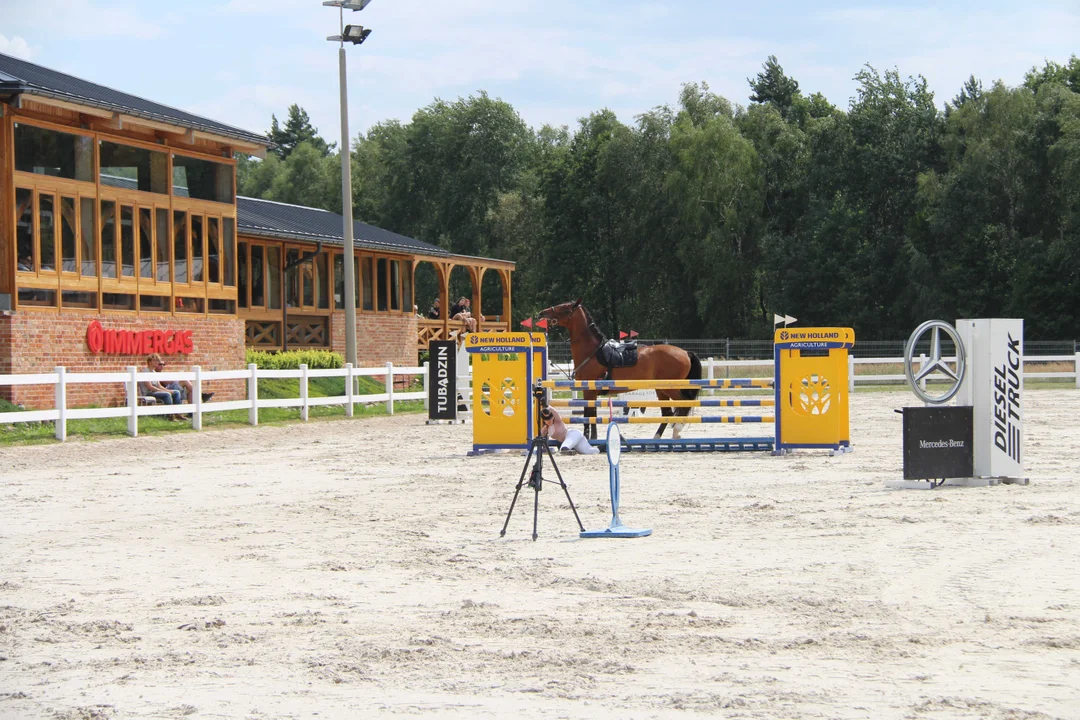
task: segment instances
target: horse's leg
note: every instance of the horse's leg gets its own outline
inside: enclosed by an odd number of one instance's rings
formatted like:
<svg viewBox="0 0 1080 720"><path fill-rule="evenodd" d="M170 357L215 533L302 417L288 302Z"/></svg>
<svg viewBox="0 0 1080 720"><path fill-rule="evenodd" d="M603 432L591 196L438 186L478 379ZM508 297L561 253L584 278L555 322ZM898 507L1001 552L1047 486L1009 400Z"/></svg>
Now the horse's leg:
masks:
<svg viewBox="0 0 1080 720"><path fill-rule="evenodd" d="M687 417L692 414L693 408L677 408L673 410L673 415L677 417ZM680 439L682 430L685 428L686 423L675 423L673 426L673 439Z"/></svg>
<svg viewBox="0 0 1080 720"><path fill-rule="evenodd" d="M654 435L654 439L660 439L662 436L667 426L667 422L662 422ZM668 417L672 415L672 408L661 407L660 410L663 417ZM658 400L663 400L667 399L666 395L661 391L657 389L656 393Z"/></svg>

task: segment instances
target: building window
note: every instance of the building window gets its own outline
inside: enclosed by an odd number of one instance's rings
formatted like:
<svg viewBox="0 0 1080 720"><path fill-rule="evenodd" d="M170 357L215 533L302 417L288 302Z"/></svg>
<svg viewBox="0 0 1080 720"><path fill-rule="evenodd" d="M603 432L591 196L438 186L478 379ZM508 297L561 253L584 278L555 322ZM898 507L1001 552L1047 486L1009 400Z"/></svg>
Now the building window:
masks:
<svg viewBox="0 0 1080 720"><path fill-rule="evenodd" d="M206 261L207 267L207 282L215 284L221 284L220 252L221 244L219 232L219 220L215 217L207 217L206 221L207 225L206 231L207 249Z"/></svg>
<svg viewBox="0 0 1080 720"><path fill-rule="evenodd" d="M345 294L344 285L344 256L340 254L334 255L334 304L336 309L344 309L346 305L344 299ZM360 307L359 299L361 283L359 269L359 257L353 256L354 274L354 308Z"/></svg>
<svg viewBox="0 0 1080 720"><path fill-rule="evenodd" d="M169 231L168 210L159 208L155 212L157 244L156 263L156 281L168 283L170 279L169 262Z"/></svg>
<svg viewBox="0 0 1080 720"><path fill-rule="evenodd" d="M170 300L169 296L141 295L139 300L140 304L140 310L147 312L168 312Z"/></svg>
<svg viewBox="0 0 1080 720"><path fill-rule="evenodd" d="M62 304L64 308L97 309L97 294L94 292L72 291L65 290L61 292Z"/></svg>
<svg viewBox="0 0 1080 720"><path fill-rule="evenodd" d="M366 256L360 259L363 306L363 310L374 310L373 297L373 257Z"/></svg>
<svg viewBox="0 0 1080 720"><path fill-rule="evenodd" d="M265 306L265 287L264 264L264 248L260 245L251 245L251 304L253 308Z"/></svg>
<svg viewBox="0 0 1080 720"><path fill-rule="evenodd" d="M400 261L403 269L401 275L402 279L403 310L407 312L412 313L414 309L414 302L412 285L413 271L413 264L411 260Z"/></svg>
<svg viewBox="0 0 1080 720"><path fill-rule="evenodd" d="M385 311L388 309L387 274L387 265L388 261L384 258L377 259L377 274L378 284L376 290L376 294L378 302L377 307L378 311Z"/></svg>
<svg viewBox="0 0 1080 720"><path fill-rule="evenodd" d="M269 288L269 309L281 309L281 248L277 247L265 247L268 268L267 273Z"/></svg>
<svg viewBox="0 0 1080 720"><path fill-rule="evenodd" d="M97 256L95 240L95 230L94 215L96 202L94 198L80 197L80 221L79 225L81 260L81 277L97 277L98 273L97 264Z"/></svg>
<svg viewBox="0 0 1080 720"><path fill-rule="evenodd" d="M150 208L139 208L139 277L145 279L153 281L155 257L153 245L153 228Z"/></svg>
<svg viewBox="0 0 1080 720"><path fill-rule="evenodd" d="M104 141L99 142L99 175L101 184L126 189L165 194L168 192L167 183L168 174L167 169L168 159L166 153Z"/></svg>
<svg viewBox="0 0 1080 720"><path fill-rule="evenodd" d="M117 278L116 235L116 202L103 200L100 204L101 208L101 255L102 261L101 276L107 278Z"/></svg>
<svg viewBox="0 0 1080 720"><path fill-rule="evenodd" d="M234 203L233 182L234 169L232 165L173 154L173 195L223 203Z"/></svg>
<svg viewBox="0 0 1080 720"><path fill-rule="evenodd" d="M22 123L14 123L15 170L35 174L92 182L93 146L91 137L61 132Z"/></svg>
<svg viewBox="0 0 1080 720"><path fill-rule="evenodd" d="M204 313L204 299L195 297L177 297L175 300L175 309L177 313Z"/></svg>
<svg viewBox="0 0 1080 720"><path fill-rule="evenodd" d="M237 256L238 266L238 304L240 308L248 308L248 281L247 272L248 264L247 259L248 247L247 243L241 242L238 246L238 252Z"/></svg>
<svg viewBox="0 0 1080 720"><path fill-rule="evenodd" d="M135 241L134 207L122 204L120 214L120 264L122 277L135 277L135 259L134 255Z"/></svg>
<svg viewBox="0 0 1080 720"><path fill-rule="evenodd" d="M36 264L36 257L34 237L33 192L19 187L16 191L16 219L17 269L22 272L35 272Z"/></svg>
<svg viewBox="0 0 1080 720"><path fill-rule="evenodd" d="M204 250L203 217L199 215L192 214L190 217L191 231L191 246L192 250L191 263L192 282L203 282L205 278L204 273L204 260L205 254Z"/></svg>
<svg viewBox="0 0 1080 720"><path fill-rule="evenodd" d="M231 218L227 218L222 219L223 235L224 273L223 282L225 286L232 287L236 285L234 270L235 242L235 221Z"/></svg>
<svg viewBox="0 0 1080 720"><path fill-rule="evenodd" d="M31 289L21 288L17 291L18 305L23 306L56 307L56 290Z"/></svg>
<svg viewBox="0 0 1080 720"><path fill-rule="evenodd" d="M60 196L61 206L60 210L61 224L61 270L66 273L78 273L76 234L75 197Z"/></svg>
<svg viewBox="0 0 1080 720"><path fill-rule="evenodd" d="M188 278L187 213L180 211L173 211L173 227L174 269L173 274L174 282L188 284Z"/></svg>
<svg viewBox="0 0 1080 720"><path fill-rule="evenodd" d="M136 296L132 294L120 293L102 293L102 308L110 310L130 310L132 311L136 309L135 302Z"/></svg>
<svg viewBox="0 0 1080 720"><path fill-rule="evenodd" d="M56 266L55 197L49 194L38 194L39 212L39 244L40 272L55 272Z"/></svg>
<svg viewBox="0 0 1080 720"><path fill-rule="evenodd" d="M222 299L210 299L208 303L210 314L235 314L236 310L236 305L235 301Z"/></svg>

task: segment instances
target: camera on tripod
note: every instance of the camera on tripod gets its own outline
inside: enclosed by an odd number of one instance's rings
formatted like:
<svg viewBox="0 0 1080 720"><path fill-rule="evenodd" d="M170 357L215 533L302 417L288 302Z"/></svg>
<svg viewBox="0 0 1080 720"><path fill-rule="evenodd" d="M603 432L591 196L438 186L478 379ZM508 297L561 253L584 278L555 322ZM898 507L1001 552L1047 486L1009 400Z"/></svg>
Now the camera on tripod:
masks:
<svg viewBox="0 0 1080 720"><path fill-rule="evenodd" d="M533 395L538 404L538 416L543 422L551 419L554 411L548 406L546 389L538 384L533 389Z"/></svg>

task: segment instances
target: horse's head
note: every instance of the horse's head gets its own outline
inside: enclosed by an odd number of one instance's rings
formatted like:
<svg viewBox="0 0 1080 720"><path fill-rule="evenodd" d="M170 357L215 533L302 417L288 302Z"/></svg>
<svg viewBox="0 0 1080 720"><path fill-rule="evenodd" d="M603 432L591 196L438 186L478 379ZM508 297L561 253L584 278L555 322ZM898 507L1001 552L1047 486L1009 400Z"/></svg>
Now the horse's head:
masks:
<svg viewBox="0 0 1080 720"><path fill-rule="evenodd" d="M539 313L540 317L555 320L557 324L563 327L569 327L571 318L576 310L581 306L581 298L571 302L567 302L545 309Z"/></svg>

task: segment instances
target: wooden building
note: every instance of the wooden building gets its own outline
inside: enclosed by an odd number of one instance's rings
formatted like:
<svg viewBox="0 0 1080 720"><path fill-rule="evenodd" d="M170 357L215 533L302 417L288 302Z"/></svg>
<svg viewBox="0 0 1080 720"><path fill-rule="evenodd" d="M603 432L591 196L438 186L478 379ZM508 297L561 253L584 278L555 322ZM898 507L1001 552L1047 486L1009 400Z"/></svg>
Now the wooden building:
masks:
<svg viewBox="0 0 1080 720"><path fill-rule="evenodd" d="M265 157L269 142L262 136L0 54L0 374L38 372L60 365L77 370L114 370L140 364L147 352L175 355L174 365L223 369L243 366L245 348L318 347L344 351L342 218L334 213L236 196L235 153ZM464 266L471 281L473 306L479 308L486 272L498 275L503 310L487 329L508 327L513 262L453 256L438 247L357 222L356 228L357 341L360 364L412 364L428 340L447 336L453 321L419 318L414 311L415 268L429 262L435 269L443 307L447 309L450 272ZM48 389L17 386L4 390L6 400L47 408L53 400ZM71 402L111 403L123 399L118 389L88 386L73 386ZM319 250L313 258L286 273L282 267Z"/></svg>

